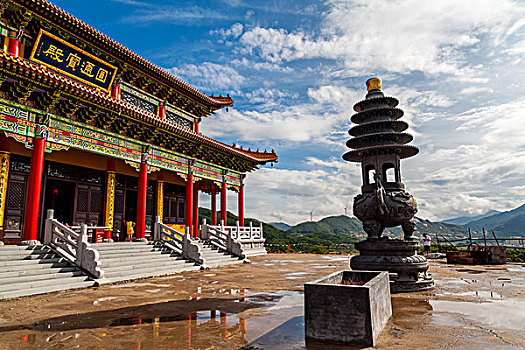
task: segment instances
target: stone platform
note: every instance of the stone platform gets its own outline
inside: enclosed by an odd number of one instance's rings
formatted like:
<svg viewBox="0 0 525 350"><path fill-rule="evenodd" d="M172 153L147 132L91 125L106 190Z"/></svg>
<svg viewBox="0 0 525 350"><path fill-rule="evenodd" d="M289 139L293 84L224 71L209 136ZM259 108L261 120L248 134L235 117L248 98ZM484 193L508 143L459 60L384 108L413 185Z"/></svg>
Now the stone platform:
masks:
<svg viewBox="0 0 525 350"><path fill-rule="evenodd" d="M404 240L396 239L383 238L379 239L368 239L360 242L355 245L361 255L352 257L350 261L350 265L353 270L388 271L390 274L391 293L420 291L431 289L434 285L434 280L426 275L429 265L425 257L417 254L417 250L419 247L419 242L414 240Z"/></svg>

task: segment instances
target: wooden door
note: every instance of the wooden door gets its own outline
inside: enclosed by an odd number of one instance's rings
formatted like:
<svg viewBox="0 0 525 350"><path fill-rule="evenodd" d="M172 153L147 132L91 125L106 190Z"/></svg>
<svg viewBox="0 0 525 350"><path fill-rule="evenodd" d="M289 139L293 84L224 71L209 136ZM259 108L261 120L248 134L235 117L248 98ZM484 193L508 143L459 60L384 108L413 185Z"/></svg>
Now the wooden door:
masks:
<svg viewBox="0 0 525 350"><path fill-rule="evenodd" d="M91 184L77 183L77 195L75 215L75 224L78 225L84 223L90 226L97 226L101 225L102 217L102 211L103 193L102 186L98 184Z"/></svg>

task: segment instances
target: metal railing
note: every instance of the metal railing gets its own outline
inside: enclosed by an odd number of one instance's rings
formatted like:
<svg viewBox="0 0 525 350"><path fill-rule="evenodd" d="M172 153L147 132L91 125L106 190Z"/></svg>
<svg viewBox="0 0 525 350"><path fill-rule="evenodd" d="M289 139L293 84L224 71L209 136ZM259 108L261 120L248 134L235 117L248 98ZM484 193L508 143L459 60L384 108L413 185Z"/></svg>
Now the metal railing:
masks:
<svg viewBox="0 0 525 350"><path fill-rule="evenodd" d="M154 241L161 243L166 247L188 259L195 262L205 268L205 261L202 255L200 246L190 238L189 229L187 226L185 233L181 233L169 226L161 222L159 216L157 215L154 227Z"/></svg>
<svg viewBox="0 0 525 350"><path fill-rule="evenodd" d="M80 225L78 234L74 229L63 224L53 218L54 210L49 209L46 216L44 244L48 245L60 255L86 272L92 277L99 279L103 277L104 273L100 268L99 252L91 247L90 243L88 243L88 226L84 224Z"/></svg>

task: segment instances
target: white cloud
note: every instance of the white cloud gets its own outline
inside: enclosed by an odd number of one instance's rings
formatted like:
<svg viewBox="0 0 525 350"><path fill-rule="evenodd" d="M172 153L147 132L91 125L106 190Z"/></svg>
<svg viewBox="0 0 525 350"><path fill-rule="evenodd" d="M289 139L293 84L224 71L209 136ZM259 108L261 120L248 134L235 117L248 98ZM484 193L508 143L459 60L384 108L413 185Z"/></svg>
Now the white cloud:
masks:
<svg viewBox="0 0 525 350"><path fill-rule="evenodd" d="M320 33L308 33L302 30L288 31L282 28L253 28L244 32L240 39L242 53L254 55L273 63L310 58L324 58L344 61L346 67L358 74L369 74L376 71L386 71L404 73L419 71L433 75L445 73L451 75L458 74L465 66L467 58L465 50L477 50L483 37L483 44L492 47L500 45L502 40L522 26L522 20L525 10L520 4L509 0L496 1L488 0L467 0L459 2L453 0L431 1L408 0L392 1L372 0L340 1L334 0L329 2L330 10L325 14Z"/></svg>
<svg viewBox="0 0 525 350"><path fill-rule="evenodd" d="M236 90L242 87L246 84L247 80L244 76L240 75L236 70L228 66L218 64L209 62L205 62L199 65L193 64L185 64L180 67L175 67L167 70L176 76L180 77L188 82L193 86L208 91L217 91L217 89L227 91Z"/></svg>
<svg viewBox="0 0 525 350"><path fill-rule="evenodd" d="M251 70L264 70L278 72L293 72L293 68L280 64L268 62L260 62L248 60L245 56L240 59L234 59L231 63L232 65L247 68Z"/></svg>
<svg viewBox="0 0 525 350"><path fill-rule="evenodd" d="M316 159L311 158L308 163L308 170L291 170L275 168L264 168L254 173L248 175L246 182L246 216L258 217L268 221L284 221L290 224L294 224L303 221L309 220L309 212L314 208L314 221L329 215L344 215L344 208L348 205L348 215L352 213L352 199L358 193L360 184L360 169L357 165L334 159L330 160L335 166L320 169Z"/></svg>
<svg viewBox="0 0 525 350"><path fill-rule="evenodd" d="M214 10L195 6L178 7L172 6L164 6L152 5L131 0L123 0L128 4L143 6L145 8L137 10L134 14L122 19L123 23L139 24L158 23L168 23L172 24L189 23L193 25L202 25L212 20L223 19L227 19L228 17Z"/></svg>
<svg viewBox="0 0 525 350"><path fill-rule="evenodd" d="M485 92L490 92L494 91L489 87L486 87L470 86L472 87L467 87L462 89L459 93L463 95L470 95L479 94Z"/></svg>
<svg viewBox="0 0 525 350"><path fill-rule="evenodd" d="M215 34L219 36L223 40L231 38L236 38L240 36L243 33L244 27L241 23L234 23L231 27L226 29L222 28L217 29L209 32L211 33L209 34Z"/></svg>

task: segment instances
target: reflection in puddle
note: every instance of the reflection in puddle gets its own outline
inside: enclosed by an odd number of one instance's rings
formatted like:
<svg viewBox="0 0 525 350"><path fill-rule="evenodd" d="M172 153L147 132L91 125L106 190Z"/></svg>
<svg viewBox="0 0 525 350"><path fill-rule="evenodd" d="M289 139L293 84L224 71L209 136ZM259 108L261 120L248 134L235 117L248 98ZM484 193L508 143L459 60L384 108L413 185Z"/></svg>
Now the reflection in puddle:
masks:
<svg viewBox="0 0 525 350"><path fill-rule="evenodd" d="M47 319L28 325L10 326L0 327L2 345L6 341L16 349L24 342L32 348L67 347L81 347L89 344L95 348L112 344L117 348L171 348L175 349L210 348L238 349L259 338L294 317L302 317L303 309L303 292L287 291L254 295L245 289L230 289L224 291L230 294L242 296L236 299L205 299L169 302L93 312ZM300 335L300 346L304 348L303 332L301 328Z"/></svg>
<svg viewBox="0 0 525 350"><path fill-rule="evenodd" d="M510 300L502 300L482 302L478 303L440 300L431 300L430 303L435 313L436 312L458 313L472 321L484 324L490 327L501 329L525 330L525 299L512 299Z"/></svg>

